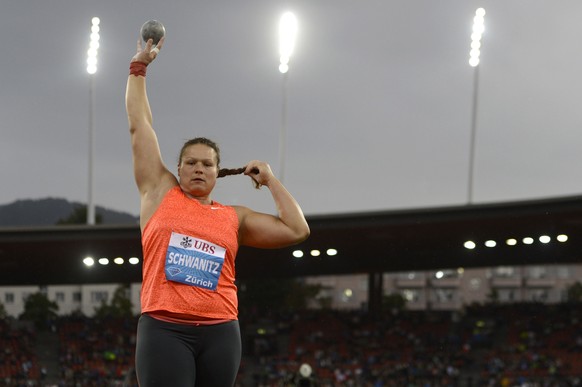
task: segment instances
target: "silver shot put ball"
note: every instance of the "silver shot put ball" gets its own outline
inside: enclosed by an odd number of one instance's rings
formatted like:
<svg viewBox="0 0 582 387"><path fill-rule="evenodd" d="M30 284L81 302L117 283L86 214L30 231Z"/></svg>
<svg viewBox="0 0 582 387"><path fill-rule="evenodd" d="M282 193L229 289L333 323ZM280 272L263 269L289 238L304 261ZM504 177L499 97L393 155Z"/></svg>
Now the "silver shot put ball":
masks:
<svg viewBox="0 0 582 387"><path fill-rule="evenodd" d="M141 35L142 39L146 42L150 39L154 40L153 41L153 45L156 45L159 41L165 34L165 29L164 25L160 22L156 20L149 20L142 25L141 30Z"/></svg>

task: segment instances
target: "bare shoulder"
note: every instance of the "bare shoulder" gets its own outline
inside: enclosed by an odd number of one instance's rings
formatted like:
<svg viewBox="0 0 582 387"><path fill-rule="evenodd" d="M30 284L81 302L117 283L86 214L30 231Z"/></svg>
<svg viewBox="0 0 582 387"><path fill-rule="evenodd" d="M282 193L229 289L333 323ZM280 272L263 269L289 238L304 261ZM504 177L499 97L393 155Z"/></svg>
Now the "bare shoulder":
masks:
<svg viewBox="0 0 582 387"><path fill-rule="evenodd" d="M249 208L244 206L236 205L234 205L230 206L234 209L239 219L239 224L241 223L248 214L253 212L254 211Z"/></svg>
<svg viewBox="0 0 582 387"><path fill-rule="evenodd" d="M153 185L147 190L141 191L140 216L140 223L143 228L158 208L166 195L169 191L178 185L178 181L173 175L169 174L170 175L160 180L157 185Z"/></svg>

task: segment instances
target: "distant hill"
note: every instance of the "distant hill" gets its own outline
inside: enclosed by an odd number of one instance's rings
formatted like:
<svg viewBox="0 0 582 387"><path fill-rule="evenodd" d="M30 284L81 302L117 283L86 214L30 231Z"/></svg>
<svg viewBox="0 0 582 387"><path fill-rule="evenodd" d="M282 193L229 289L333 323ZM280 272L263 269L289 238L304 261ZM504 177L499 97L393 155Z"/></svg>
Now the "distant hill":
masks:
<svg viewBox="0 0 582 387"><path fill-rule="evenodd" d="M0 227L40 226L55 225L60 219L64 219L70 216L76 208L86 206L85 204L74 202L70 202L64 199L52 198L31 200L30 199L20 200L4 205L0 205ZM102 224L137 224L139 220L137 216L127 213L120 212L96 206L94 212L102 217Z"/></svg>

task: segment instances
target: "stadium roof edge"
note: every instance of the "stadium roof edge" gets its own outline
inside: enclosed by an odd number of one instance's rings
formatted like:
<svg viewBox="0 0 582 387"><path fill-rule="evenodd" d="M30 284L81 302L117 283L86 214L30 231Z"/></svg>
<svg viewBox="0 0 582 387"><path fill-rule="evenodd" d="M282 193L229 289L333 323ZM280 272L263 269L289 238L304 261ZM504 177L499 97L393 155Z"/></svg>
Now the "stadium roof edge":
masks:
<svg viewBox="0 0 582 387"><path fill-rule="evenodd" d="M310 238L298 245L276 250L241 247L238 252L236 268L239 279L262 277L321 275L440 269L466 267L560 263L582 263L582 195L535 200L443 207L307 216L312 232ZM19 284L141 282L141 265L98 265L89 269L82 263L83 257L141 257L140 226L131 224L119 225L71 225L0 228L0 284ZM471 251L463 246L466 240L473 240L477 247ZM549 244L536 241L543 234L552 238ZM494 239L497 243L495 248L484 247L484 242ZM569 235L567 243L556 241L559 234ZM505 242L509 237L518 240L517 245L510 246ZM536 242L531 244L521 243L526 236ZM304 255L300 260L293 253L300 249ZM328 249L336 250L337 254L330 256L325 255Z"/></svg>

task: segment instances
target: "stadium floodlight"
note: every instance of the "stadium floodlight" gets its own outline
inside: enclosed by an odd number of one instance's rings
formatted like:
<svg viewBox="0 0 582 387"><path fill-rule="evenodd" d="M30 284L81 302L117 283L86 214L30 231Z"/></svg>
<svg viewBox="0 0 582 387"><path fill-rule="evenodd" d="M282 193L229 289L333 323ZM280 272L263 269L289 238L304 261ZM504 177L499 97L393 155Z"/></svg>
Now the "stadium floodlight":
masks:
<svg viewBox="0 0 582 387"><path fill-rule="evenodd" d="M473 67L477 67L480 62L480 55L481 41L484 30L484 17L486 13L483 8L478 8L475 13L475 16L473 20L473 25L471 37L471 45L469 64Z"/></svg>
<svg viewBox="0 0 582 387"><path fill-rule="evenodd" d="M88 162L88 192L87 215L87 224L91 225L95 225L95 207L93 198L94 184L93 166L94 152L94 121L95 99L95 82L94 78L97 71L97 61L100 37L100 26L99 28L100 20L98 17L93 17L92 22L89 48L87 52L87 72L90 76L90 84L89 89L90 93L89 110L89 139Z"/></svg>
<svg viewBox="0 0 582 387"><path fill-rule="evenodd" d="M100 37L100 26L99 28L100 20L98 17L93 17L92 22L89 48L87 52L87 67L86 69L88 74L92 75L97 72L97 61Z"/></svg>
<svg viewBox="0 0 582 387"><path fill-rule="evenodd" d="M281 123L279 138L279 166L278 177L281 182L284 182L285 169L286 149L287 114L287 89L289 65L290 57L294 50L297 31L297 20L294 14L290 12L286 12L281 16L279 24L279 52L280 60L279 71L283 74L282 89L282 100Z"/></svg>
<svg viewBox="0 0 582 387"><path fill-rule="evenodd" d="M474 179L475 149L477 118L478 96L479 84L479 74L478 67L480 60L481 39L485 28L484 23L485 10L482 8L478 8L473 19L473 27L471 37L471 46L469 64L474 67L473 88L473 96L471 118L471 129L469 154L470 154L468 178L467 200L468 204L472 204L473 201Z"/></svg>
<svg viewBox="0 0 582 387"><path fill-rule="evenodd" d="M292 255L296 258L302 258L304 255L303 251L299 250L294 250L296 251L293 251Z"/></svg>
<svg viewBox="0 0 582 387"><path fill-rule="evenodd" d="M290 12L286 12L281 17L279 25L279 48L280 60L279 71L284 74L288 72L289 68L289 60L294 50L297 31L297 20L294 14Z"/></svg>

